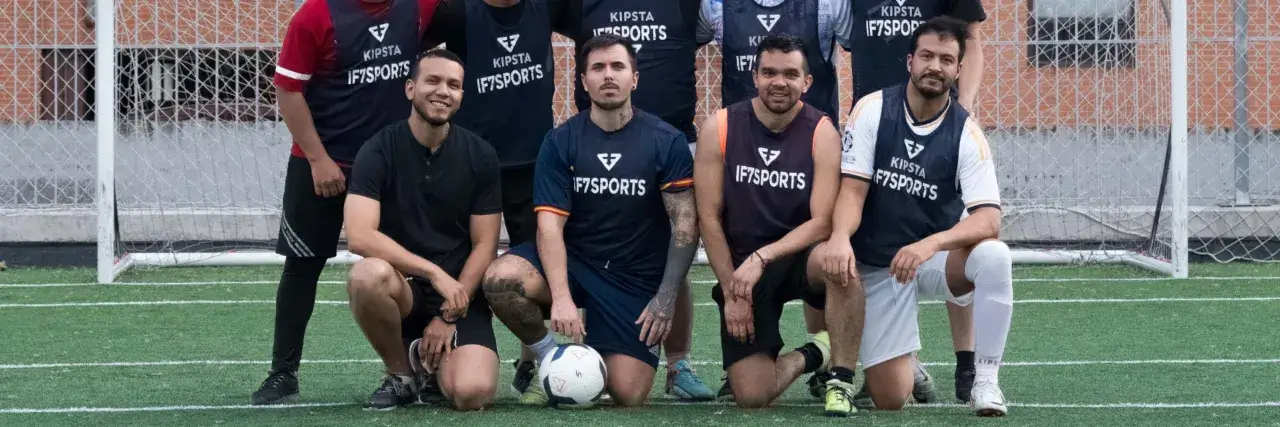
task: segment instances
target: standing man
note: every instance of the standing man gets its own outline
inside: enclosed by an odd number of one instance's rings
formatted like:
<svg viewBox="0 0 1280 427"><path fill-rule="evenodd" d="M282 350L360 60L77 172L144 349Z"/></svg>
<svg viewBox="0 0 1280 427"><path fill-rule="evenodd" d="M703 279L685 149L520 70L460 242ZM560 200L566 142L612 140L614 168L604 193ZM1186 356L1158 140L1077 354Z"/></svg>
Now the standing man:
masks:
<svg viewBox="0 0 1280 427"><path fill-rule="evenodd" d="M950 95L967 49L965 24L947 17L935 17L920 25L912 36L908 58L909 81L872 93L859 101L843 135L842 178L824 270L831 275L862 281L866 294L866 319L860 356L873 406L882 409L901 409L912 392L911 373L917 363L913 355L920 347L917 319L917 295L942 298L961 306L972 304L975 317L976 378L969 403L979 416L1000 416L1006 414L1005 400L996 380L1011 324L1013 307L1012 260L1008 246L998 240L1001 220L1000 197L992 154L980 127Z"/></svg>
<svg viewBox="0 0 1280 427"><path fill-rule="evenodd" d="M775 34L788 34L799 37L805 47L813 83L804 93L801 100L823 112L835 123L839 122L839 83L835 65L836 44L848 49L848 37L852 22L848 0L703 0L699 30L701 37L713 36L721 47L721 85L723 105L727 106L756 97L755 70L756 48L763 37Z"/></svg>
<svg viewBox="0 0 1280 427"><path fill-rule="evenodd" d="M801 100L823 112L837 128L839 124L839 84L836 69L836 45L848 48L848 36L852 22L848 0L702 0L701 13L698 30L700 39L715 39L721 47L721 85L723 105L727 106L757 96L755 76L758 45L763 37L773 34L788 34L799 37L804 46L812 83L803 93ZM806 303L804 309L809 338L825 329L824 312ZM825 370L819 370L806 381L812 397L823 397L825 384L830 377ZM727 381L717 394L720 399L730 399L730 385Z"/></svg>
<svg viewBox="0 0 1280 427"><path fill-rule="evenodd" d="M690 143L689 149L692 154L697 136L694 121L697 100L696 87L696 57L698 47L711 41L710 37L698 37L699 0L565 0L564 20L556 28L557 32L574 40L579 58L585 41L601 34L614 34L629 40L637 57L637 70L645 79L631 94L633 106L641 110L653 114L682 132ZM677 298L674 328L663 346L667 361L666 394L684 400L714 400L715 394L696 373L689 361L693 332L693 300L687 278ZM592 102L579 74L575 78L575 101L579 112L590 109Z"/></svg>
<svg viewBox="0 0 1280 427"><path fill-rule="evenodd" d="M492 148L476 135L450 122L463 97L463 64L449 51L431 50L415 62L404 90L413 107L409 120L392 124L374 136L360 151L355 164L350 194L345 206L351 251L364 257L349 272L348 290L351 310L364 335L382 359L387 372L382 383L363 406L370 409L392 409L419 401L419 390L437 388L458 410L479 410L489 403L497 390L498 355L489 306L483 298L475 298L483 272L494 259L500 231L501 202L498 159Z"/></svg>
<svg viewBox="0 0 1280 427"><path fill-rule="evenodd" d="M854 25L850 36L853 88L853 106L866 96L887 87L900 84L910 77L905 60L910 52L911 34L924 22L937 16L949 16L965 22L967 34L965 59L958 78L958 91L955 86L950 91L966 109L973 109L984 71L984 58L979 26L987 17L980 0L904 0L893 2L878 0L852 0ZM962 402L968 402L975 375L973 323L973 309L948 302L947 306L956 358L955 383L955 396ZM936 391L931 377L918 359L914 359L916 384L913 395L916 400L925 403L936 400ZM870 405L865 384L857 399L860 405Z"/></svg>
<svg viewBox="0 0 1280 427"><path fill-rule="evenodd" d="M252 398L253 404L272 404L296 399L299 389L297 376L306 327L313 309L318 279L328 258L334 257L344 218L343 209L351 165L364 142L381 129L402 118L412 108L402 92L422 35L436 8L436 0L308 0L295 12L286 32L274 78L280 110L294 142L286 173L279 235L276 252L286 257L277 293L271 370Z"/></svg>
<svg viewBox="0 0 1280 427"><path fill-rule="evenodd" d="M551 30L561 24L566 0L443 0L424 42L424 48L432 48L440 43L463 59L468 77L464 88L468 96L455 121L461 126L473 130L496 149L502 165L503 213L510 248L532 241L536 230L536 219L533 203L534 164L544 136L554 127L555 66ZM519 360L515 361L516 373L511 386L518 393L523 393L534 378L533 354L525 347Z"/></svg>
<svg viewBox="0 0 1280 427"><path fill-rule="evenodd" d="M558 345L543 322L545 312L550 316L552 330L596 349L603 355L608 372L606 389L614 402L622 406L642 406L648 398L659 359L659 346L672 328L676 296L697 251L698 237L692 185L692 158L683 133L652 115L632 106L629 95L638 82L635 54L629 41L607 33L585 42L577 63L593 105L548 134L539 156L535 179L535 202L538 213L537 240L511 249L489 267L482 286L495 315L541 360ZM534 381L520 399L522 404L545 406L548 400L541 383ZM586 321L578 314L578 306L586 310Z"/></svg>
<svg viewBox="0 0 1280 427"><path fill-rule="evenodd" d="M711 267L718 280L712 296L721 308L723 361L738 407L766 407L803 373L822 368L832 373L825 385L826 414L844 417L856 411L852 403L854 374L863 324L863 292L857 281L834 282L823 279L817 254L822 253L821 244L830 235L831 217L839 184L839 135L826 114L799 100L812 81L801 38L786 34L763 36L757 47L755 79L759 95L720 110L702 126L695 167L699 221ZM816 334L812 341L779 358L784 342L778 329L785 302L801 299L816 307L839 307L826 312L832 329Z"/></svg>

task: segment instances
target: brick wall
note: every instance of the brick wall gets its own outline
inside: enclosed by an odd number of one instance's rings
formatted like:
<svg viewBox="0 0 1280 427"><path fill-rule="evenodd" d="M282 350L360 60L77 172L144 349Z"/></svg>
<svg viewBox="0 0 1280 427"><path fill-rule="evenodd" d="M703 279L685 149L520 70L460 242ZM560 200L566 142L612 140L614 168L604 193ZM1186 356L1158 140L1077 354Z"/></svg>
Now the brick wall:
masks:
<svg viewBox="0 0 1280 427"><path fill-rule="evenodd" d="M1136 67L1128 69L1040 68L1029 66L1025 54L1027 9L1023 0L986 0L990 20L983 26L987 71L977 112L988 128L1026 128L1089 125L1139 125L1168 124L1168 32L1157 0L1138 0L1137 37L1140 41ZM267 46L278 43L294 6L293 0L229 1L163 0L121 0L116 24L123 30L118 42L122 47L180 45ZM80 0L8 0L0 16L0 74L0 122L28 123L40 118L41 68L40 49L54 47L92 47L92 31L81 24L86 13ZM1232 120L1232 0L1193 1L1190 19L1190 124L1208 128L1230 127ZM1280 130L1280 67L1280 23L1273 17L1280 13L1275 0L1250 3L1250 37L1272 37L1250 44L1250 126ZM707 47L699 61L699 82L718 83L716 48ZM559 72L561 117L572 112L571 87ZM701 87L700 117L719 103L715 91ZM558 51L559 70L572 70L568 49ZM841 77L846 111L849 77L845 65Z"/></svg>

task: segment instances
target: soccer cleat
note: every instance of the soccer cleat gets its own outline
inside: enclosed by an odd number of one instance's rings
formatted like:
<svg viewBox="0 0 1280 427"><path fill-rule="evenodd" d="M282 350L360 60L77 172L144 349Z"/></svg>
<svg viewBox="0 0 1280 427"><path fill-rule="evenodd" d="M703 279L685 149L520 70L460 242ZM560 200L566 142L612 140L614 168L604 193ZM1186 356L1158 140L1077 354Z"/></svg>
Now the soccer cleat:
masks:
<svg viewBox="0 0 1280 427"><path fill-rule="evenodd" d="M512 381L512 389L517 395L522 394L526 391L533 380L535 376L535 366L533 361L517 360L513 363L516 369L514 377Z"/></svg>
<svg viewBox="0 0 1280 427"><path fill-rule="evenodd" d="M913 385L912 396L917 403L931 403L937 401L936 392L936 388L932 377L924 367L917 360L916 365L917 372L915 376Z"/></svg>
<svg viewBox="0 0 1280 427"><path fill-rule="evenodd" d="M817 371L811 376L807 382L808 389L812 397L817 398L823 398L825 394L827 380L828 382L832 377L830 373L826 371Z"/></svg>
<svg viewBox="0 0 1280 427"><path fill-rule="evenodd" d="M1001 417L1007 414L1007 408L1003 394L998 385L992 382L986 381L976 383L972 390L972 399L969 406L974 410L976 415L982 417Z"/></svg>
<svg viewBox="0 0 1280 427"><path fill-rule="evenodd" d="M518 401L520 405L535 406L547 406L549 401L548 397L543 389L542 385L537 381L530 381L525 391L521 393ZM531 372L531 378L537 378L537 368L536 364L534 368Z"/></svg>
<svg viewBox="0 0 1280 427"><path fill-rule="evenodd" d="M973 388L976 375L976 370L974 366L960 367L958 365L955 375L955 388L956 398L962 403L969 403L972 389Z"/></svg>
<svg viewBox="0 0 1280 427"><path fill-rule="evenodd" d="M853 403L852 394L853 385L833 378L825 382L825 406L824 410L826 415L832 417L846 417L858 411Z"/></svg>
<svg viewBox="0 0 1280 427"><path fill-rule="evenodd" d="M375 390L363 407L372 410L391 410L398 407L407 406L418 401L418 389L415 379L406 380L396 375L387 373L380 387Z"/></svg>
<svg viewBox="0 0 1280 427"><path fill-rule="evenodd" d="M860 389L852 398L854 405L859 408L868 409L874 408L874 403L869 391L869 387L866 381L864 380Z"/></svg>
<svg viewBox="0 0 1280 427"><path fill-rule="evenodd" d="M269 373L268 377L261 384L259 389L252 394L251 399L253 405L267 405L290 402L296 400L299 394L298 379L295 371L274 371Z"/></svg>
<svg viewBox="0 0 1280 427"><path fill-rule="evenodd" d="M734 402L735 400L732 389L730 384L727 375L723 378L723 385L719 390L716 396L716 400L722 402Z"/></svg>
<svg viewBox="0 0 1280 427"><path fill-rule="evenodd" d="M665 387L666 394L680 400L697 401L706 401L714 399L716 396L696 373L687 360L681 360L673 366L668 366Z"/></svg>

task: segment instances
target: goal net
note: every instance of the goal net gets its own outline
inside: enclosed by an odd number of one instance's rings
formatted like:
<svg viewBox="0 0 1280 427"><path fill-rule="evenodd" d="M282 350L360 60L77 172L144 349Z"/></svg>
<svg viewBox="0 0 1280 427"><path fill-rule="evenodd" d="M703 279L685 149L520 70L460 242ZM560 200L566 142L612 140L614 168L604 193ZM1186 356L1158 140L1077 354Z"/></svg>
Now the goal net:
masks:
<svg viewBox="0 0 1280 427"><path fill-rule="evenodd" d="M981 121L995 156L1005 213L1001 238L1012 243L1020 263L1127 262L1173 275L1188 252L1217 261L1275 259L1278 218L1272 203L1278 187L1273 171L1280 91L1276 91L1280 26L1273 12L1280 0L1181 2L1188 20L1175 32L1176 0L994 0L983 2L989 17L982 25L984 77L973 114ZM297 0L235 1L118 0L114 8L114 73L97 73L93 0L19 3L0 18L17 31L0 33L0 64L6 89L0 92L0 197L0 242L96 242L107 248L108 281L124 268L145 266L279 263L283 259L273 254L290 136L280 117L271 84L276 54ZM719 52L714 44L701 49L698 59L699 120L719 106ZM556 36L557 120L572 116L572 45ZM1189 38L1183 71L1190 70L1183 103L1175 103L1178 55L1171 54L1171 40L1179 33ZM843 115L849 111L849 54L839 53ZM98 148L112 146L111 180L99 186ZM95 105L97 76L113 80L114 102ZM95 111L114 111L111 132L96 132ZM108 187L115 192L109 201L96 195ZM335 263L356 260L343 250ZM1190 137L1173 125L1185 120Z"/></svg>

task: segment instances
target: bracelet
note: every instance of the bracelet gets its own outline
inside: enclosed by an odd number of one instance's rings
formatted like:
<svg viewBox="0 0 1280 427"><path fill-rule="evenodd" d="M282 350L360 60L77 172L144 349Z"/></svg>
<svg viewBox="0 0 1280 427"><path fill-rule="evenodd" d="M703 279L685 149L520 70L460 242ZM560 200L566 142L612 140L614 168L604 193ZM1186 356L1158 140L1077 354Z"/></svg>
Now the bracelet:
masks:
<svg viewBox="0 0 1280 427"><path fill-rule="evenodd" d="M756 256L760 261L762 265L768 265L768 263L757 251L753 252L752 251L752 255Z"/></svg>
<svg viewBox="0 0 1280 427"><path fill-rule="evenodd" d="M442 315L438 316L444 324L452 325L456 324L456 320L451 320Z"/></svg>

